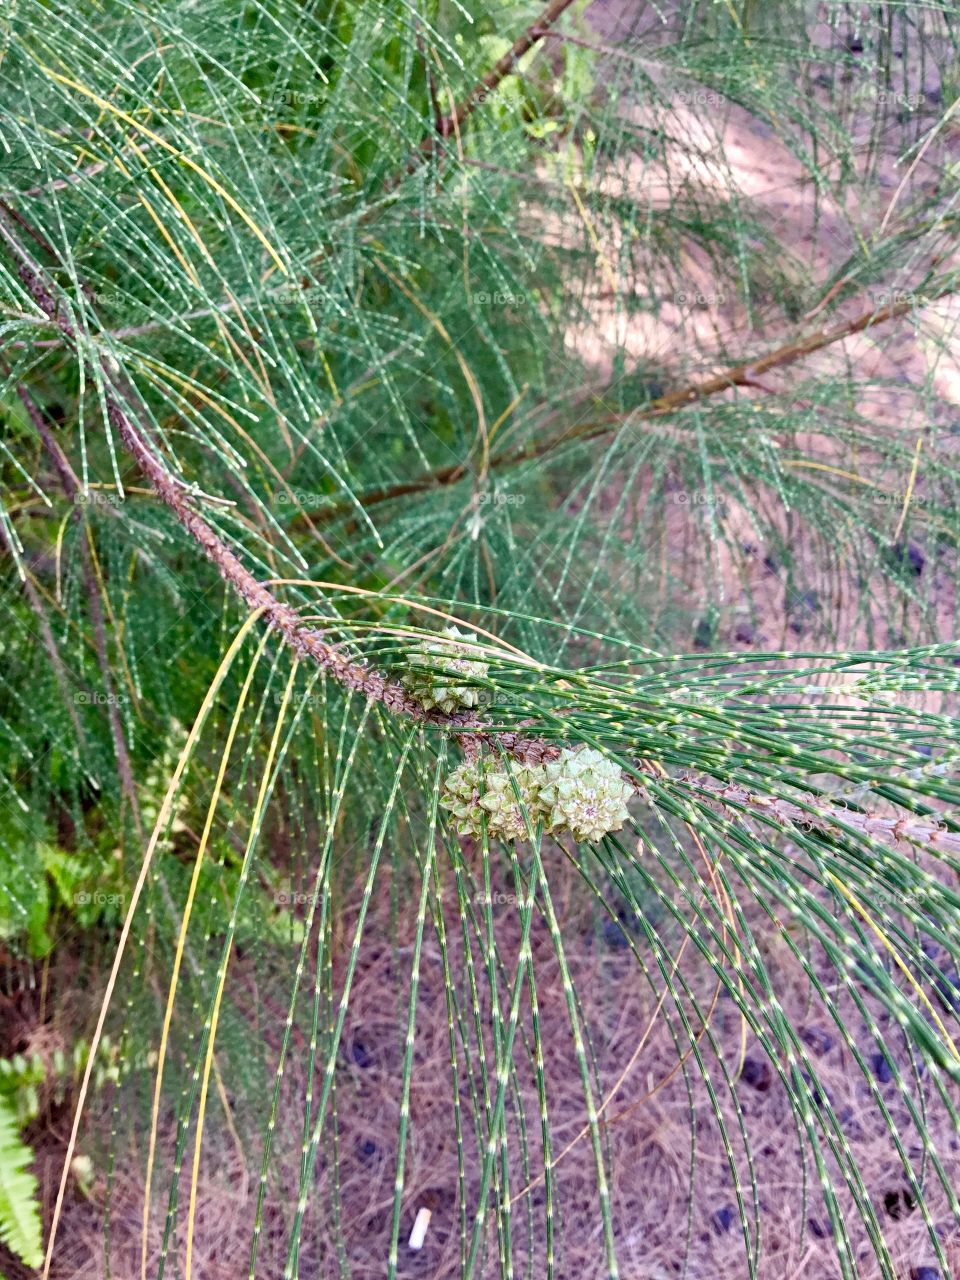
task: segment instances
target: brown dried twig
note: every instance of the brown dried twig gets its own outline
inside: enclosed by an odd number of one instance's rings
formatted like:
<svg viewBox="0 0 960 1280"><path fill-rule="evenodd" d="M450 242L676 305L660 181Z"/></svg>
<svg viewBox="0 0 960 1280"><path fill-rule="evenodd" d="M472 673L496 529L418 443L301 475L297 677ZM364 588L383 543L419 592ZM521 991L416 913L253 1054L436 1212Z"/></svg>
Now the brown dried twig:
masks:
<svg viewBox="0 0 960 1280"><path fill-rule="evenodd" d="M684 772L677 780L730 811L755 814L756 818L787 830L791 828L812 829L828 834L844 835L853 830L868 842L877 840L889 844L906 843L931 849L938 854L960 855L960 832L951 830L936 820L909 815L898 817L881 815L835 805L825 805L821 797L807 796L804 804L758 794L739 783L720 781Z"/></svg>
<svg viewBox="0 0 960 1280"><path fill-rule="evenodd" d="M518 62L530 49L548 34L551 28L574 0L551 0L537 19L526 28L514 41L511 47L450 113L438 119L435 131L423 139L411 164L411 170L438 152L445 140L455 135L466 120L488 96L494 93L507 76L516 72Z"/></svg>
<svg viewBox="0 0 960 1280"><path fill-rule="evenodd" d="M752 361L742 362L706 379L691 382L626 413L617 413L577 425L539 443L533 443L491 456L486 464L489 470L540 460L572 442L581 442L612 434L624 426L664 417L692 404L736 387L773 390L760 380L767 371L788 366L813 353L859 333L908 313L915 305L912 300L906 299L862 312L855 318L795 339ZM424 473L419 476L357 495L353 503L339 502L317 510L316 516L321 523L347 513L358 502L366 508L409 495L455 485L470 472L469 462L464 461ZM952 282L933 292L925 301L932 302L956 292L957 284Z"/></svg>

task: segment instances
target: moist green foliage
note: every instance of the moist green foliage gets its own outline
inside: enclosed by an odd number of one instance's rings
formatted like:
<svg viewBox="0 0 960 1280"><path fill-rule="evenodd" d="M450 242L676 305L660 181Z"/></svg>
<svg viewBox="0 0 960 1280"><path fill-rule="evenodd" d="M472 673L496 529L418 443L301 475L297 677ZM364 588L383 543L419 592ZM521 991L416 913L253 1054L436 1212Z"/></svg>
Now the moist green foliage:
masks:
<svg viewBox="0 0 960 1280"><path fill-rule="evenodd" d="M32 1157L31 1149L19 1139L16 1112L5 1097L0 1096L0 1242L30 1267L38 1267L42 1261L41 1226L39 1210L35 1200L37 1185L36 1178L27 1170Z"/></svg>
<svg viewBox="0 0 960 1280"><path fill-rule="evenodd" d="M951 344L957 222L955 16L950 5L811 8L798 2L631 6L629 29L611 32L579 0L538 34L539 5L491 0L224 0L16 2L0 13L0 541L7 622L0 640L0 938L11 953L55 957L59 935L100 958L131 911L116 1002L117 1119L150 1134L154 1072L177 1137L153 1167L148 1207L164 1223L158 1278L196 1226L187 1161L206 1105L237 1098L256 1203L250 1271L291 1278L328 1220L346 1273L336 1085L353 979L367 952L370 910L390 894L410 936L398 937L396 1181L381 1266L397 1274L423 953L440 956L451 1039L451 1119L460 1152L458 1274L566 1274L548 1055L541 1040L531 939L539 935L561 980L597 1180L597 1267L619 1274L601 1082L550 883L562 858L601 912L630 922L629 951L676 1045L683 1080L706 1093L731 1172L748 1276L763 1266L760 1191L733 1072L710 1023L712 993L721 988L769 1059L812 1191L830 1222L840 1275L857 1276L862 1246L889 1280L899 1268L839 1117L781 1000L787 968L809 983L878 1111L940 1267L960 1210L929 1114L956 1116L958 1002L956 557L958 480ZM442 725L397 717L289 650L258 622L231 648L245 617L237 595L137 467L120 436L125 413L224 548L327 637L485 735L486 760L506 733L545 747L550 813L526 806L530 764L498 752L494 830L467 793L442 804L444 778L465 779L462 747ZM6 1136L21 1233L4 1237L31 1264L39 1248L16 1126ZM876 1054L906 1057L894 1116L876 1085L851 1008ZM422 671L447 626L483 646L452 670ZM562 769L603 757L604 821ZM294 1036L308 1084L292 1101L283 1085ZM526 29L530 46L512 68L476 87ZM515 1210L511 1193L541 1173L544 1197ZM754 170L804 197L782 210ZM899 341L920 334L906 382L896 362ZM494 919L494 884L509 886L511 916ZM331 1213L310 1199L322 1170ZM279 1206L283 1245L262 1229ZM159 1024L174 973L163 1056Z"/></svg>

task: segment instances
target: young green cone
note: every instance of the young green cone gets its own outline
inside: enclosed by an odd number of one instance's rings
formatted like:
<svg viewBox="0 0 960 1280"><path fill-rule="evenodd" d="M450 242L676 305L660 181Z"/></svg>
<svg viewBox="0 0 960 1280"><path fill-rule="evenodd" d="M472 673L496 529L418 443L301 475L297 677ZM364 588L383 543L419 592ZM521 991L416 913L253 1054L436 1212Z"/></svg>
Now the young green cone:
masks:
<svg viewBox="0 0 960 1280"><path fill-rule="evenodd" d="M459 834L479 837L484 816L488 838L509 841L526 839L541 818L547 831L555 836L568 830L578 842L598 842L606 833L620 829L629 816L626 805L634 791L617 764L593 748L564 748L558 759L543 766L513 765L512 774L500 766L482 762L464 762L446 778L441 806L453 814ZM513 784L514 780L523 802L519 803Z"/></svg>
<svg viewBox="0 0 960 1280"><path fill-rule="evenodd" d="M484 794L478 802L487 815L487 828L490 838L507 841L528 839L535 830L541 812L540 789L545 779L543 768L539 766L525 766L513 765L512 776L504 770L489 771L486 777ZM512 781L515 780L524 804L521 808Z"/></svg>
<svg viewBox="0 0 960 1280"><path fill-rule="evenodd" d="M619 830L629 815L625 804L634 792L616 763L592 747L564 748L557 760L548 762L544 768L545 780L540 792L540 802L545 814L546 829L554 835L568 829L577 842L597 842L608 832Z"/></svg>
<svg viewBox="0 0 960 1280"><path fill-rule="evenodd" d="M426 710L437 708L447 714L478 706L481 689L471 682L485 679L489 665L468 655L474 652L469 646L478 643L478 637L472 632L461 632L454 625L438 633L441 638L425 640L411 649L408 655L408 666L401 678L404 685L422 704Z"/></svg>
<svg viewBox="0 0 960 1280"><path fill-rule="evenodd" d="M454 816L456 829L461 836L480 837L483 812L480 806L481 789L483 781L483 770L479 762L464 761L445 778L440 807L447 810Z"/></svg>
<svg viewBox="0 0 960 1280"><path fill-rule="evenodd" d="M514 765L512 772L524 804L518 802L510 774L501 768L468 761L460 765L446 778L441 806L453 814L458 832L462 835L480 837L481 823L485 817L488 838L506 841L527 839L542 812L539 797L545 774L541 766ZM529 826L524 814L524 807L529 819Z"/></svg>

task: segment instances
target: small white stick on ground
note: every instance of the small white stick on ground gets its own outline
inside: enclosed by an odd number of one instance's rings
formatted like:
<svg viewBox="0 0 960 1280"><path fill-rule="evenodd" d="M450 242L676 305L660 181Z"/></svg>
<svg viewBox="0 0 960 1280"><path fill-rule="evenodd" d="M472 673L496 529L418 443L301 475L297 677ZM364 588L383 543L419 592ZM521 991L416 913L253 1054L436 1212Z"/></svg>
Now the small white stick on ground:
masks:
<svg viewBox="0 0 960 1280"><path fill-rule="evenodd" d="M418 1210L409 1239L408 1246L411 1251L419 1251L423 1246L432 1214L430 1209L422 1207Z"/></svg>

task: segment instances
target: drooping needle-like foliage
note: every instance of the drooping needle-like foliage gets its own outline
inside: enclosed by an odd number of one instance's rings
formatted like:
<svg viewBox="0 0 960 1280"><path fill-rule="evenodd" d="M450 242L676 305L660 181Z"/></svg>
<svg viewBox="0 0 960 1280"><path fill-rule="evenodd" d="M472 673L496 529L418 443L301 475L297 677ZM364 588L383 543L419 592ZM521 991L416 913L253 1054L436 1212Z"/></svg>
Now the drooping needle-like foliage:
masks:
<svg viewBox="0 0 960 1280"><path fill-rule="evenodd" d="M81 1139L108 1170L104 1203L135 1181L139 1233L130 1274L203 1276L213 1228L202 1208L219 1152L234 1145L244 1173L243 1267L260 1276L406 1274L401 1237L418 1140L424 1009L442 1009L455 1162L442 1275L657 1275L632 1237L612 1145L621 1085L645 1052L641 1027L619 1077L600 1067L579 918L609 921L690 1099L689 1204L696 1202L704 1117L726 1166L743 1276L774 1275L755 1146L742 1102L748 1039L783 1098L784 1139L843 1277L905 1275L845 1116L818 1076L818 1054L796 1016L797 985L831 1028L944 1277L958 1253L957 1163L942 1135L956 1128L960 1070L956 395L957 21L951 6L768 3L611 5L513 0L146 0L15 0L0 13L0 536L7 623L0 639L0 943L9 957L88 964L100 1008L51 1222L45 1274L54 1275ZM358 987L385 945L394 949L382 1010L394 1033L387 1207L361 1238L344 1207L358 1174L340 1140L352 1096L344 1066ZM0 1167L0 1241L33 1266L39 1227L21 1139L7 1121ZM590 1232L563 1231L572 1149L590 1150ZM111 1026L113 1103L96 1090L97 1045ZM676 1253L692 1277L697 1243L691 1226ZM718 1007L738 1022L733 1052Z"/></svg>

